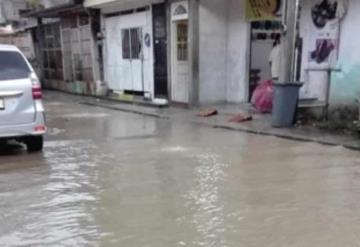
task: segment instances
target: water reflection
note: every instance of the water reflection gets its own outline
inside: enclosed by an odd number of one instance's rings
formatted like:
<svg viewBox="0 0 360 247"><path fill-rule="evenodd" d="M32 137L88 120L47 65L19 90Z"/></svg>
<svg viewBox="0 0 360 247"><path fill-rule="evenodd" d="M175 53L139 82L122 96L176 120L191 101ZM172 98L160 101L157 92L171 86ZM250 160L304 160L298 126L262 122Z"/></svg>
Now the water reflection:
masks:
<svg viewBox="0 0 360 247"><path fill-rule="evenodd" d="M199 165L194 169L195 177L195 185L185 196L188 202L184 205L193 211L192 219L191 222L195 225L196 229L199 234L197 238L189 246L203 246L210 247L219 246L226 247L226 239L224 235L226 231L224 207L224 200L221 199L219 184L226 178L226 169L229 165L221 161L221 156L217 154L209 152L195 156ZM186 242L181 242L178 244L184 243Z"/></svg>
<svg viewBox="0 0 360 247"><path fill-rule="evenodd" d="M0 156L9 156L17 154L19 154L25 151L25 146L22 144L17 142L11 141L0 141Z"/></svg>
<svg viewBox="0 0 360 247"><path fill-rule="evenodd" d="M1 220L4 224L8 219L10 220L18 219L21 226L15 224L11 224L10 229L1 228L0 233L0 243L4 246L27 246L40 245L44 246L55 245L61 242L64 245L76 246L83 245L94 245L101 238L101 233L94 221L93 214L96 210L97 196L96 178L97 174L95 166L102 158L96 155L96 146L92 143L88 141L83 141L67 142L52 142L47 144L44 155L46 165L47 169L36 168L26 171L29 175L28 179L37 180L38 178L38 183L31 184L27 187L20 188L16 191L12 191L11 196L19 198L19 200L8 200L9 197L1 193L0 195L1 201L9 201L12 203L6 207L2 207L2 215Z"/></svg>
<svg viewBox="0 0 360 247"><path fill-rule="evenodd" d="M339 148L331 148L315 144L292 142L274 138L206 128L199 126L144 117L64 102L60 104L51 104L49 127L53 130L46 143L43 154L29 154L20 146L12 146L4 155L0 155L0 246L88 246L161 247L184 246L226 247L249 246L316 246L320 247L357 246L360 214L358 209L360 182L359 153ZM82 118L75 117L82 112L88 113Z"/></svg>

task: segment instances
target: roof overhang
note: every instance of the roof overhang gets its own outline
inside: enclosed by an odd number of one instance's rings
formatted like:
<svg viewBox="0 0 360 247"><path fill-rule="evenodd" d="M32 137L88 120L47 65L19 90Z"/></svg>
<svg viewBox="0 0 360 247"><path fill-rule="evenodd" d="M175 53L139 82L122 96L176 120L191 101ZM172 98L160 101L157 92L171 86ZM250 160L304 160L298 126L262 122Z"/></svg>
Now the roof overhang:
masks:
<svg viewBox="0 0 360 247"><path fill-rule="evenodd" d="M1 27L0 28L0 37L9 36L14 34L15 33L11 25L7 25L9 26Z"/></svg>
<svg viewBox="0 0 360 247"><path fill-rule="evenodd" d="M103 14L114 12L136 8L143 7L151 4L160 3L164 2L164 0L85 0L83 5L87 8L97 9L101 9L102 13L105 13Z"/></svg>
<svg viewBox="0 0 360 247"><path fill-rule="evenodd" d="M85 0L84 2L84 6L88 8L99 8L105 5L112 4L116 2L116 0ZM121 1L118 2L128 1L132 1L130 0L123 0Z"/></svg>
<svg viewBox="0 0 360 247"><path fill-rule="evenodd" d="M30 11L21 13L21 16L24 17L43 18L55 18L60 16L64 14L69 14L76 13L84 11L84 6L81 4L76 4L70 3L72 4L68 4L60 5L48 8L41 10Z"/></svg>

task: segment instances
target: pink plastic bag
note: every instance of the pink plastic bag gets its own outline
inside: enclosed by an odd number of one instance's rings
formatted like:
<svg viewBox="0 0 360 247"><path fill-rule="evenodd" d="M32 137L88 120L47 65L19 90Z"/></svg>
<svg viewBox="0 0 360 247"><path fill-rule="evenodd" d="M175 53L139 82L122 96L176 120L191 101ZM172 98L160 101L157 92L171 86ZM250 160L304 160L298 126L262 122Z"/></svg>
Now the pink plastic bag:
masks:
<svg viewBox="0 0 360 247"><path fill-rule="evenodd" d="M260 84L255 90L252 96L251 102L252 104L259 112L264 113L269 113L272 111L274 92L274 88L272 80L267 80Z"/></svg>

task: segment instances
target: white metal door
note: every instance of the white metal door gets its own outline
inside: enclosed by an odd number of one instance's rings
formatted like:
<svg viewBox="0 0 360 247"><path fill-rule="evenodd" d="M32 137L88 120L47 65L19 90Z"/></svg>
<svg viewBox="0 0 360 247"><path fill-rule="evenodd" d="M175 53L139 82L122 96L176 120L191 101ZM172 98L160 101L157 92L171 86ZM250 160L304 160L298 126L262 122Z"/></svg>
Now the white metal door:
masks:
<svg viewBox="0 0 360 247"><path fill-rule="evenodd" d="M176 102L185 103L189 103L189 65L188 56L189 58L188 49L188 20L182 20L173 22L172 29L173 36L172 43L172 100Z"/></svg>
<svg viewBox="0 0 360 247"><path fill-rule="evenodd" d="M122 81L121 88L124 90L132 90L133 88L131 58L131 50L130 33L130 29L122 29L121 32L121 41L122 55L120 58L120 64L121 62L123 80Z"/></svg>
<svg viewBox="0 0 360 247"><path fill-rule="evenodd" d="M124 28L121 30L122 42L122 59L124 78L124 90L140 91L144 91L143 80L143 46L142 39L143 41L142 32L143 32L141 26L136 28Z"/></svg>
<svg viewBox="0 0 360 247"><path fill-rule="evenodd" d="M131 64L132 74L133 90L136 91L144 91L144 69L143 42L143 28L132 28L130 33L131 35L132 53L132 57Z"/></svg>
<svg viewBox="0 0 360 247"><path fill-rule="evenodd" d="M106 43L107 51L105 57L105 77L110 89L122 91L124 90L135 91L145 91L144 86L144 51L143 36L144 32L148 32L148 26L151 26L148 20L148 11L143 12L106 18ZM147 47L149 51L152 47Z"/></svg>

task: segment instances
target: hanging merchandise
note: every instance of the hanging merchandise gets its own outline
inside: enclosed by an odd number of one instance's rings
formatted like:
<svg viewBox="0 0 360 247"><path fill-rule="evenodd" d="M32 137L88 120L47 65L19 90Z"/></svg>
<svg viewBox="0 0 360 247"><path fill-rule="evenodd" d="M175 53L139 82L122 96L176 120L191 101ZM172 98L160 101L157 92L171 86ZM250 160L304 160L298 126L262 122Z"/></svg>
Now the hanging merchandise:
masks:
<svg viewBox="0 0 360 247"><path fill-rule="evenodd" d="M270 21L266 21L265 24L265 30L271 30L272 28L272 22Z"/></svg>
<svg viewBox="0 0 360 247"><path fill-rule="evenodd" d="M281 6L282 0L246 0L246 16L247 20L251 21L258 20L274 20L279 18L281 14Z"/></svg>
<svg viewBox="0 0 360 247"><path fill-rule="evenodd" d="M339 42L340 26L341 18L343 18L346 12L347 4L346 0L323 0L319 1L315 1L311 9L311 16L312 18L310 30L310 47L308 59L313 66L309 66L312 67L318 65L328 65L329 68L335 67L337 61L338 53Z"/></svg>
<svg viewBox="0 0 360 247"><path fill-rule="evenodd" d="M305 73L303 78L306 82L301 92L301 97L316 99L319 101L328 103L331 78L331 70L338 70L338 59L340 39L340 31L342 21L346 14L348 6L348 0L313 0L308 10L311 18L307 20L309 25L304 37L304 47L307 58L304 62Z"/></svg>
<svg viewBox="0 0 360 247"><path fill-rule="evenodd" d="M348 5L348 0L324 0L320 3L314 5L312 9L312 18L315 26L319 28L323 28L327 23L327 22L335 19L336 18L341 20L345 15L347 11Z"/></svg>
<svg viewBox="0 0 360 247"><path fill-rule="evenodd" d="M335 19L336 15L337 7L338 3L336 1L332 3L327 0L323 0L322 2L313 6L311 12L314 25L318 28L324 28L328 21Z"/></svg>
<svg viewBox="0 0 360 247"><path fill-rule="evenodd" d="M316 42L316 48L315 50L311 52L310 56L311 60L313 60L317 62L319 64L325 62L329 57L331 53L335 48L335 45L333 41L332 40L322 39L321 39Z"/></svg>

